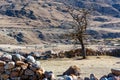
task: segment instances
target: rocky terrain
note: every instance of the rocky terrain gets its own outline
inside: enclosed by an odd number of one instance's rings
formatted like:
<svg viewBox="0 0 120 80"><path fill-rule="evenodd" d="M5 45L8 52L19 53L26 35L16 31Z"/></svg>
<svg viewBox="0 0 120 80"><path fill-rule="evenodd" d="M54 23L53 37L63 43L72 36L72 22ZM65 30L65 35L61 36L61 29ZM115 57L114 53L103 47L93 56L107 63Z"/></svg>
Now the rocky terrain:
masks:
<svg viewBox="0 0 120 80"><path fill-rule="evenodd" d="M20 53L14 54L5 53L1 56L0 57L0 79L3 80L8 80L6 79L15 80L86 80L87 77L87 80L93 80L91 79L98 80L119 80L120 78L120 71L119 67L120 63L119 58L107 56L98 56L100 57L94 56L88 57L87 59L81 60L77 60L81 57L77 58L71 58L73 59L64 58L60 58L49 60L39 60L41 61L36 60L34 56L30 54L29 55L25 55L19 54Z"/></svg>
<svg viewBox="0 0 120 80"><path fill-rule="evenodd" d="M118 0L74 0L65 0L67 1L61 0L1 0L0 3L0 38L0 43L3 44L37 44L56 43L71 43L71 41L67 39L64 39L63 34L67 32L71 29L72 22L72 19L68 13L66 9L66 5L63 4L72 5L72 7L77 7L81 8L87 7L85 8L92 7L94 8L94 10L91 14L90 19L90 24L88 29L88 33L92 35L94 39L100 39L105 38L103 39L114 38L120 38L120 27L119 29L120 23L120 1Z"/></svg>

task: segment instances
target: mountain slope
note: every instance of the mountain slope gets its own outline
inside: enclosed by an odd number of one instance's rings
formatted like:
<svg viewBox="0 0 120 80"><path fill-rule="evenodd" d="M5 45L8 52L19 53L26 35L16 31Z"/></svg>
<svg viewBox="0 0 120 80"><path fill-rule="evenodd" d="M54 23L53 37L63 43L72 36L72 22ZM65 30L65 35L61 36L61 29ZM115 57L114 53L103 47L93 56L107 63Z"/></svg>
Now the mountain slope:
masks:
<svg viewBox="0 0 120 80"><path fill-rule="evenodd" d="M85 8L93 7L94 9L91 16L90 25L91 26L90 30L96 31L98 33L97 37L96 34L91 34L94 35L96 36L93 38L119 38L120 32L119 33L120 27L119 29L120 23L120 1L118 0L1 0L0 3L0 32L1 36L5 36L3 41L3 38L0 39L0 43L8 43L8 42L12 44L37 44L54 42L55 43L69 43L69 40L67 39L63 39L63 34L69 31L70 28L71 30L71 24L72 19L66 9L66 5L63 4L72 5L72 7L77 7L81 8L87 7ZM7 41L11 38L12 42ZM91 31L87 31L89 32L91 33ZM117 36L114 35L118 34L117 35ZM112 33L112 37L111 35Z"/></svg>

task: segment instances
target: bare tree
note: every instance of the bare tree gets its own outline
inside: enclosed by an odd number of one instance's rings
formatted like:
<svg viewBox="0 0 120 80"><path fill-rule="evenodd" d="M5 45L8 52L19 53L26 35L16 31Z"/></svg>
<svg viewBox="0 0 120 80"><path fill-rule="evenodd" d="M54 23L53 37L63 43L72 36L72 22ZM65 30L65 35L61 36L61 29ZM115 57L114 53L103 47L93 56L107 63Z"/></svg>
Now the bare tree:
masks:
<svg viewBox="0 0 120 80"><path fill-rule="evenodd" d="M88 26L88 15L90 14L90 10L89 9L81 8L83 9L78 8L80 9L74 9L70 7L69 6L68 11L69 13L73 19L74 23L73 30L70 34L67 35L73 38L71 39L76 39L74 40L79 41L81 46L83 59L87 58L86 57L86 52L85 43L84 43L86 36L87 38L86 30Z"/></svg>

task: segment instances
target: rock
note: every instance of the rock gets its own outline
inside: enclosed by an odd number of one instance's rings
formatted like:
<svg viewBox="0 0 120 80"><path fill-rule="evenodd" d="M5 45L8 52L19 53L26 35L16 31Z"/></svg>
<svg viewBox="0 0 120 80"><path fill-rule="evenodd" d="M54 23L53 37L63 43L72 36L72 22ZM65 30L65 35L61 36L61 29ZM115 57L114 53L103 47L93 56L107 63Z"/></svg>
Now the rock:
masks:
<svg viewBox="0 0 120 80"><path fill-rule="evenodd" d="M109 80L116 80L115 77L108 77L110 78L106 78Z"/></svg>
<svg viewBox="0 0 120 80"><path fill-rule="evenodd" d="M12 58L7 59L6 57L3 57L7 54L3 55L0 61L0 79L7 80L43 80L44 77L45 79L44 71L45 70L41 69L40 64L40 62L35 60L34 57L30 56L29 55L26 59L26 61L21 59L20 57L22 56L18 54L15 54L11 56L14 58L10 59ZM53 76L52 74L51 76ZM5 60L6 59L8 60ZM14 61L11 61L12 60Z"/></svg>
<svg viewBox="0 0 120 80"><path fill-rule="evenodd" d="M43 70L40 69L36 71L36 74L40 80L43 80L41 79L45 78L45 76Z"/></svg>
<svg viewBox="0 0 120 80"><path fill-rule="evenodd" d="M41 53L37 52L31 52L30 55L37 59L39 59L41 55Z"/></svg>
<svg viewBox="0 0 120 80"><path fill-rule="evenodd" d="M4 66L0 66L0 73L3 73L4 71Z"/></svg>
<svg viewBox="0 0 120 80"><path fill-rule="evenodd" d="M65 75L64 78L66 80L73 80L72 76L69 76Z"/></svg>
<svg viewBox="0 0 120 80"><path fill-rule="evenodd" d="M20 78L24 73L24 70L22 68L19 73Z"/></svg>
<svg viewBox="0 0 120 80"><path fill-rule="evenodd" d="M87 77L85 77L84 80L91 80Z"/></svg>
<svg viewBox="0 0 120 80"><path fill-rule="evenodd" d="M32 71L36 72L35 71L39 69L40 68L33 67L31 64L29 67Z"/></svg>
<svg viewBox="0 0 120 80"><path fill-rule="evenodd" d="M27 69L28 65L27 63L23 65L21 65L21 67L23 70Z"/></svg>
<svg viewBox="0 0 120 80"><path fill-rule="evenodd" d="M55 78L55 77L52 71L47 72L49 71L45 71L45 76L48 80L51 79L49 80L54 80Z"/></svg>
<svg viewBox="0 0 120 80"><path fill-rule="evenodd" d="M62 74L65 75L69 75L73 74L77 76L81 75L80 74L80 68L78 66L74 65L75 66L71 66Z"/></svg>
<svg viewBox="0 0 120 80"><path fill-rule="evenodd" d="M21 61L22 59L20 54L13 54L12 56L12 60L15 61Z"/></svg>
<svg viewBox="0 0 120 80"><path fill-rule="evenodd" d="M4 61L12 61L12 56L10 54L6 53L5 53L1 56L1 60Z"/></svg>
<svg viewBox="0 0 120 80"><path fill-rule="evenodd" d="M64 79L67 80L79 80L77 77L78 76L76 76L72 74L73 75L68 75L70 76L66 75L65 74ZM83 79L79 79L81 80Z"/></svg>
<svg viewBox="0 0 120 80"><path fill-rule="evenodd" d="M1 61L0 59L0 66L3 66L7 63L5 61Z"/></svg>
<svg viewBox="0 0 120 80"><path fill-rule="evenodd" d="M40 68L40 66L39 65L35 63L34 65L34 63L28 67L30 68L30 69L34 71L41 69Z"/></svg>
<svg viewBox="0 0 120 80"><path fill-rule="evenodd" d="M59 77L57 80L65 80L63 77Z"/></svg>
<svg viewBox="0 0 120 80"><path fill-rule="evenodd" d="M21 60L24 61L25 61L25 57L21 55Z"/></svg>
<svg viewBox="0 0 120 80"><path fill-rule="evenodd" d="M98 80L95 76L94 74L90 74L90 80Z"/></svg>
<svg viewBox="0 0 120 80"><path fill-rule="evenodd" d="M15 67L15 62L9 62L3 67L6 69L11 69Z"/></svg>
<svg viewBox="0 0 120 80"><path fill-rule="evenodd" d="M115 76L115 80L120 80L120 76Z"/></svg>
<svg viewBox="0 0 120 80"><path fill-rule="evenodd" d="M40 66L40 61L36 61L35 65L36 63L38 67L39 66L40 68L41 64Z"/></svg>
<svg viewBox="0 0 120 80"><path fill-rule="evenodd" d="M77 76L73 74L69 75L72 76L73 80L78 80Z"/></svg>
<svg viewBox="0 0 120 80"><path fill-rule="evenodd" d="M24 74L26 75L33 76L34 74L35 73L31 70L29 69L26 69Z"/></svg>
<svg viewBox="0 0 120 80"><path fill-rule="evenodd" d="M111 73L110 73L106 76L109 77L114 77L115 75Z"/></svg>
<svg viewBox="0 0 120 80"><path fill-rule="evenodd" d="M117 76L120 75L120 69L116 69L112 68L111 71L113 74Z"/></svg>
<svg viewBox="0 0 120 80"><path fill-rule="evenodd" d="M8 74L1 74L1 80L6 80L10 77L9 76Z"/></svg>
<svg viewBox="0 0 120 80"><path fill-rule="evenodd" d="M10 78L18 77L19 76L19 72L15 71L12 71L10 75Z"/></svg>
<svg viewBox="0 0 120 80"><path fill-rule="evenodd" d="M28 56L26 60L27 60L28 63L35 63L36 60L35 60L33 56Z"/></svg>
<svg viewBox="0 0 120 80"><path fill-rule="evenodd" d="M107 80L107 76L105 75L101 77L100 80Z"/></svg>
<svg viewBox="0 0 120 80"><path fill-rule="evenodd" d="M6 69L4 73L10 75L11 73L11 69L7 70Z"/></svg>
<svg viewBox="0 0 120 80"><path fill-rule="evenodd" d="M20 72L21 71L21 67L16 67L11 70L13 71Z"/></svg>
<svg viewBox="0 0 120 80"><path fill-rule="evenodd" d="M16 65L19 66L21 66L25 64L23 61L16 61Z"/></svg>

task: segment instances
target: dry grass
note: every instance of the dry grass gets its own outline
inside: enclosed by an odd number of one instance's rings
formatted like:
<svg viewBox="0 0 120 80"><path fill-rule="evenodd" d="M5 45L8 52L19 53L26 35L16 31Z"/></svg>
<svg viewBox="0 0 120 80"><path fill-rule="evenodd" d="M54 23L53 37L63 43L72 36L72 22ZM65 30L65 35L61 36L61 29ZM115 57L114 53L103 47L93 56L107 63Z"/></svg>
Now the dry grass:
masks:
<svg viewBox="0 0 120 80"><path fill-rule="evenodd" d="M81 77L89 77L90 72L91 73L93 73L97 76L96 77L100 78L101 76L106 75L111 72L111 68L119 68L120 66L120 64L117 64L117 62L120 62L119 58L107 56L102 56L98 57L92 56L84 60L76 60L76 58L72 59L64 59L66 58L62 59L57 59L51 60L39 61L41 62L41 66L46 70L49 71L53 71L57 77L57 75L62 75L62 73L68 69L71 65L78 65L80 67L81 71Z"/></svg>

